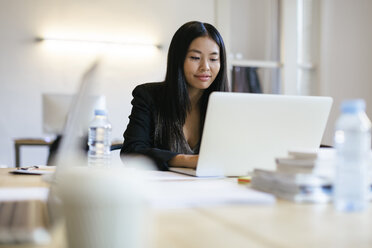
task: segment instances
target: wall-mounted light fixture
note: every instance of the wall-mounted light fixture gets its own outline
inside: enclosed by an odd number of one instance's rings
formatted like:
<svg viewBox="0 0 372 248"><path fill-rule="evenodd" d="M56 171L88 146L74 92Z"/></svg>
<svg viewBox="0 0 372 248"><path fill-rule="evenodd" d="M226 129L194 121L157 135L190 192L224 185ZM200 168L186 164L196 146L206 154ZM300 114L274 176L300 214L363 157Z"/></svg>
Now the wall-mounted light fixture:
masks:
<svg viewBox="0 0 372 248"><path fill-rule="evenodd" d="M34 41L42 44L42 48L50 54L65 56L110 56L110 58L121 58L124 56L125 58L138 59L149 58L155 56L157 56L162 49L161 45L152 42L151 38L137 36L125 37L106 37L104 34L101 38L94 35L84 35L74 34L70 35L61 33L63 34L37 36Z"/></svg>
<svg viewBox="0 0 372 248"><path fill-rule="evenodd" d="M97 40L79 39L67 38L47 37L37 37L36 36L35 41L40 42L45 41L62 42L83 43L95 44L106 45L113 45L128 46L132 46L139 47L137 46L151 47L155 47L159 49L163 47L159 44L146 43L138 42L131 42L121 41L101 40Z"/></svg>

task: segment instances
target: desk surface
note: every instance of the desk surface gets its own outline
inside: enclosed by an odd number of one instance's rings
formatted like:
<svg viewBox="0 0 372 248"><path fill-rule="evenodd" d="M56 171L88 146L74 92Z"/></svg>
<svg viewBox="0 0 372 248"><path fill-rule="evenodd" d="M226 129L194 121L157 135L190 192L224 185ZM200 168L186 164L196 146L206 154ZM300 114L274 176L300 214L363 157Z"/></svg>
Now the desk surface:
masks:
<svg viewBox="0 0 372 248"><path fill-rule="evenodd" d="M342 213L335 211L331 204L297 204L290 202L278 200L276 204L264 206L246 205L232 205L216 207L204 207L169 210L154 209L153 222L154 230L152 241L153 247L165 248L170 247L260 247L358 247L372 247L372 206L364 213ZM48 187L46 183L42 181L40 176L18 175L8 174L9 169L0 169L0 187L28 187L37 186ZM0 246L1 248L8 247L47 247L66 248L63 228L59 227L53 233L53 242L47 246L28 245Z"/></svg>

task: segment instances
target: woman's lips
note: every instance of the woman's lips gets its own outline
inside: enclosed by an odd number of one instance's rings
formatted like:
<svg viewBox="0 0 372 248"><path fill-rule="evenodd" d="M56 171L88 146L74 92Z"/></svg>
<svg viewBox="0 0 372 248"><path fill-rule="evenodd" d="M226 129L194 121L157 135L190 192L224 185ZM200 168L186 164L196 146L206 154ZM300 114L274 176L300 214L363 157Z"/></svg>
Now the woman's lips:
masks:
<svg viewBox="0 0 372 248"><path fill-rule="evenodd" d="M208 81L209 80L211 76L207 75L198 75L196 76L199 80L204 81Z"/></svg>

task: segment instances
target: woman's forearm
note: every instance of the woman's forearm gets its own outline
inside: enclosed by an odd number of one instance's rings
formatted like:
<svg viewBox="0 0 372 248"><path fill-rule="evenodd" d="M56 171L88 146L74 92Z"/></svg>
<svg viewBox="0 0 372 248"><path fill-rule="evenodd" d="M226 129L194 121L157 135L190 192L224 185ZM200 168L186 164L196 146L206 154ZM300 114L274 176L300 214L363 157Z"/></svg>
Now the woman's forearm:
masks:
<svg viewBox="0 0 372 248"><path fill-rule="evenodd" d="M174 157L168 162L170 166L179 167L196 168L198 159L198 155L183 154L179 154Z"/></svg>

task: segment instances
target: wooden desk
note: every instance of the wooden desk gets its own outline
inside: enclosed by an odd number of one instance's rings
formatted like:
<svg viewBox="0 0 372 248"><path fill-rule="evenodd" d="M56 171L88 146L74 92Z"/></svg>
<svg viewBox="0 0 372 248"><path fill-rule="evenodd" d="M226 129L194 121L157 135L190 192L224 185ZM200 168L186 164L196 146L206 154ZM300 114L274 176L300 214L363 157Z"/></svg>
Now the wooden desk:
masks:
<svg viewBox="0 0 372 248"><path fill-rule="evenodd" d="M11 187L49 187L49 184L42 180L41 176L35 175L20 175L10 174L9 171L11 171L15 169L16 168L0 168L0 188Z"/></svg>
<svg viewBox="0 0 372 248"><path fill-rule="evenodd" d="M202 210L202 213L217 221L223 223L248 238L256 241L263 247L281 247L292 248L303 247L301 248L312 247L372 247L372 237L371 233L372 223L372 205L366 213L344 213L336 212L331 204L313 205L299 204L283 201L279 201L275 206L263 207L254 207L256 206L242 207L234 206Z"/></svg>
<svg viewBox="0 0 372 248"><path fill-rule="evenodd" d="M235 205L216 207L205 207L170 210L153 210L153 225L152 248L170 248L211 247L215 248L236 247L306 247L372 247L372 206L364 213L337 213L330 204L297 204L290 202L279 200L276 204L267 206L243 205ZM0 187L27 186L48 186L39 176L11 175L7 173L10 169L0 169ZM67 247L63 226L58 226L53 233L53 242L47 246L28 245L0 246L0 248L18 247L27 248L51 247L62 248Z"/></svg>

